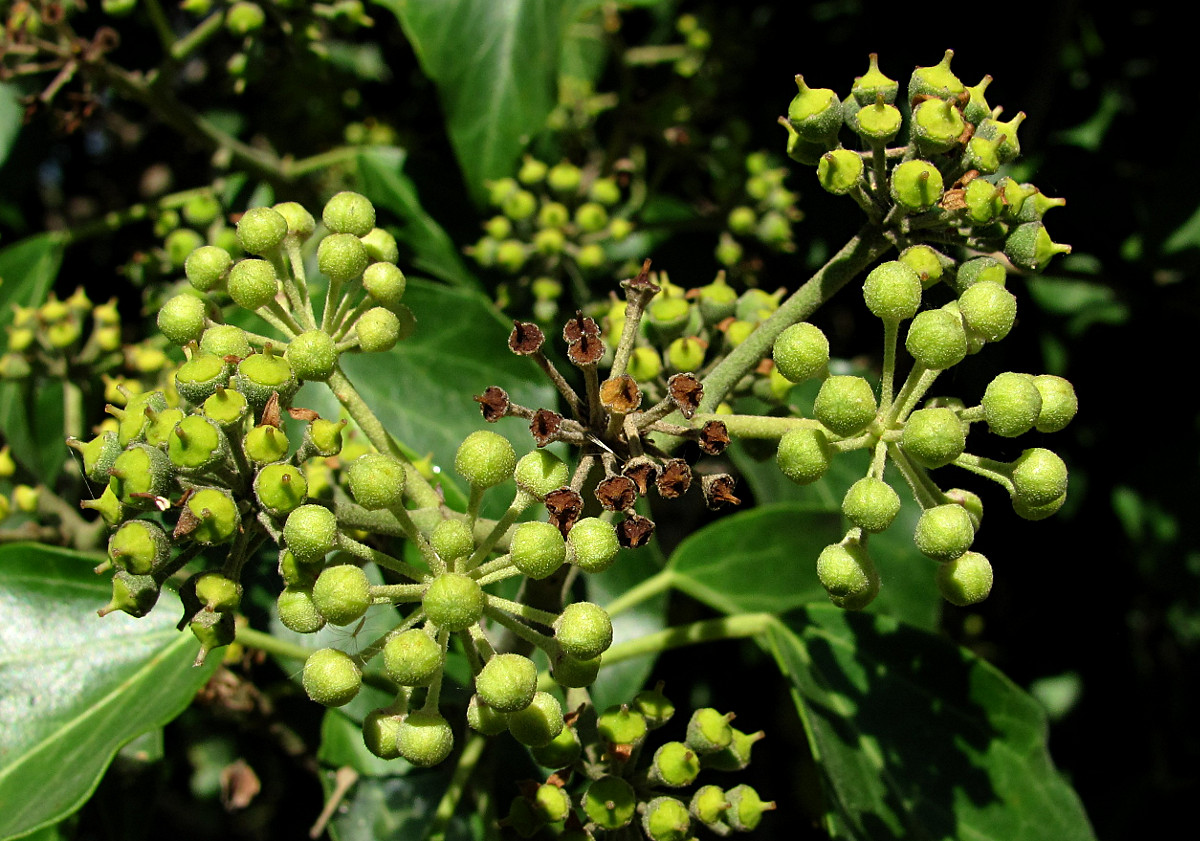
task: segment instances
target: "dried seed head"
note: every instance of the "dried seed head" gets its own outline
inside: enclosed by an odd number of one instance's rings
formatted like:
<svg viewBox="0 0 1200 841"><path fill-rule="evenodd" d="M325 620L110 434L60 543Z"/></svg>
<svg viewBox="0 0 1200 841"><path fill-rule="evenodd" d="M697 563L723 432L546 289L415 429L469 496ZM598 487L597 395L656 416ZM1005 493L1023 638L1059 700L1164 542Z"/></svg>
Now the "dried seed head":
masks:
<svg viewBox="0 0 1200 841"><path fill-rule="evenodd" d="M506 416L509 406L509 400L506 390L496 386L489 386L482 395L476 395L472 398L480 404L483 418L489 423L493 423Z"/></svg>
<svg viewBox="0 0 1200 841"><path fill-rule="evenodd" d="M642 395L633 377L625 374L618 377L606 380L601 384L599 390L601 403L611 412L627 414L637 409L641 403Z"/></svg>
<svg viewBox="0 0 1200 841"><path fill-rule="evenodd" d="M596 322L591 318L583 315L582 311L577 311L575 316L568 321L564 326L562 335L564 340L569 344L573 344L586 336L599 337L601 333L600 329Z"/></svg>
<svg viewBox="0 0 1200 841"><path fill-rule="evenodd" d="M690 419L698 408L703 395L703 388L699 380L691 374L681 373L672 376L668 381L668 388L671 399L678 407L684 417Z"/></svg>
<svg viewBox="0 0 1200 841"><path fill-rule="evenodd" d="M636 486L639 494L643 496L647 494L652 483L658 478L659 468L656 462L645 456L633 457L626 463L622 474L632 480Z"/></svg>
<svg viewBox="0 0 1200 841"><path fill-rule="evenodd" d="M582 513L583 507L583 499L577 492L567 486L546 494L544 503L549 514L548 521L556 526L565 537Z"/></svg>
<svg viewBox="0 0 1200 841"><path fill-rule="evenodd" d="M712 510L716 510L726 505L739 505L741 500L732 493L735 486L735 481L729 473L701 476L701 487L707 507Z"/></svg>
<svg viewBox="0 0 1200 841"><path fill-rule="evenodd" d="M558 434L563 418L561 414L547 409L538 409L534 414L530 424L530 430L538 447L542 447L558 438Z"/></svg>
<svg viewBox="0 0 1200 841"><path fill-rule="evenodd" d="M692 476L691 470L685 459L672 459L665 463L656 481L656 485L660 495L665 498L676 498L682 496L690 487Z"/></svg>
<svg viewBox="0 0 1200 841"><path fill-rule="evenodd" d="M595 365L602 357L606 348L603 341L598 335L585 335L568 345L568 357L572 363L578 366Z"/></svg>
<svg viewBox="0 0 1200 841"><path fill-rule="evenodd" d="M725 424L720 421L709 421L701 428L698 443L700 447L707 455L719 455L724 451L731 441Z"/></svg>
<svg viewBox="0 0 1200 841"><path fill-rule="evenodd" d="M655 528L654 522L650 519L637 514L627 513L624 520L616 526L616 532L619 544L626 548L637 548L646 544L653 535Z"/></svg>
<svg viewBox="0 0 1200 841"><path fill-rule="evenodd" d="M624 476L610 476L598 483L595 492L596 497L606 509L614 511L625 511L631 508L637 499L637 488L635 482Z"/></svg>
<svg viewBox="0 0 1200 841"><path fill-rule="evenodd" d="M514 327L508 342L510 350L517 355L531 355L539 351L545 339L543 332L536 324L526 322L514 321Z"/></svg>

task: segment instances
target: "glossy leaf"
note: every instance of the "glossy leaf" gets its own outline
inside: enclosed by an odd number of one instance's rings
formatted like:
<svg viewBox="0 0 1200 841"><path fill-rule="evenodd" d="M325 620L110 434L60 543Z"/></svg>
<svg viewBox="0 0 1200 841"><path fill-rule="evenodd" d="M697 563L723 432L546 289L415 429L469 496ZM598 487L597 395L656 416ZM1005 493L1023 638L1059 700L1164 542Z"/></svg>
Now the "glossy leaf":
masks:
<svg viewBox="0 0 1200 841"><path fill-rule="evenodd" d="M0 85L0 166L6 161L24 120L24 110L19 103L19 92L15 85L4 83Z"/></svg>
<svg viewBox="0 0 1200 841"><path fill-rule="evenodd" d="M92 793L118 748L144 732L167 723L182 711L220 662L216 656L202 669L191 666L200 647L192 635L174 628L182 609L175 594L164 591L153 613L140 620L118 613L100 619L95 611L110 600L109 578L92 573L98 558L34 544L0 546L0 714L0 756L5 757L0 773L0 837L18 835L57 821L81 806Z"/></svg>
<svg viewBox="0 0 1200 841"><path fill-rule="evenodd" d="M413 250L412 267L436 278L458 286L478 288L479 282L465 265L456 246L444 229L426 212L421 203L414 184L403 171L406 155L405 150L389 147L377 147L362 151L358 156L359 174L362 180L361 190L380 208L386 209L403 223L396 236Z"/></svg>
<svg viewBox="0 0 1200 841"><path fill-rule="evenodd" d="M396 15L425 73L437 84L452 144L472 195L481 201L484 181L511 175L531 134L538 131L557 102L556 83L563 35L576 16L577 3L558 0L377 0Z"/></svg>
<svg viewBox="0 0 1200 841"><path fill-rule="evenodd" d="M1095 838L1077 795L1056 771L1047 751L1047 723L1041 706L988 663L938 637L887 617L844 612L836 608L815 606L790 612L768 633L768 641L800 712L827 796L826 828L834 837L853 839L990 839L998 841L1088 841Z"/></svg>
<svg viewBox="0 0 1200 841"><path fill-rule="evenodd" d="M415 770L402 776L386 777L360 777L350 790L330 823L330 834L338 841L410 841L423 838L430 826L437 806L448 784L451 767L442 767L428 770ZM465 821L459 816L450 822L445 836L448 841L465 841L474 837ZM321 776L326 795L333 791L335 772L326 770Z"/></svg>

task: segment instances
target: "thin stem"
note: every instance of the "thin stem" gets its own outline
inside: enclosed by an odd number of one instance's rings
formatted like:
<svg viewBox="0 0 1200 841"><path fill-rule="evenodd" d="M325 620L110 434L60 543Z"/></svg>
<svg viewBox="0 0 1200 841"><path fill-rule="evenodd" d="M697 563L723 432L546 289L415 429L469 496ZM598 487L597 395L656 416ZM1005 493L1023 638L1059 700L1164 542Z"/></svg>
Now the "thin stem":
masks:
<svg viewBox="0 0 1200 841"><path fill-rule="evenodd" d="M957 466L998 483L1011 495L1015 493L1015 488L1011 479L1012 465L994 460L963 453L952 463Z"/></svg>
<svg viewBox="0 0 1200 841"><path fill-rule="evenodd" d="M455 771L437 807L429 829L428 841L444 841L447 829L469 780L477 767L487 739L483 734L475 733L469 737L462 753L459 757Z"/></svg>
<svg viewBox="0 0 1200 841"><path fill-rule="evenodd" d="M536 500L533 496L522 490L518 489L508 510L496 524L484 540L480 542L467 561L464 571L469 571L477 567L492 550L496 543L513 524L520 515Z"/></svg>
<svg viewBox="0 0 1200 841"><path fill-rule="evenodd" d="M769 352L777 336L787 327L804 320L848 282L893 247L880 230L872 226L866 226L794 293L765 321L703 378L704 394L699 407L700 412L711 413L742 378L754 368Z"/></svg>
<svg viewBox="0 0 1200 841"><path fill-rule="evenodd" d="M664 569L625 592L604 606L607 613L612 617L670 589L675 579L675 573L669 569Z"/></svg>
<svg viewBox="0 0 1200 841"><path fill-rule="evenodd" d="M766 613L749 613L708 620L675 627L614 645L603 654L604 665L608 666L636 657L655 654L671 649L718 640L751 637L765 633L778 620L773 615Z"/></svg>
<svg viewBox="0 0 1200 841"><path fill-rule="evenodd" d="M218 11L207 18L199 24L188 34L174 43L170 49L170 55L173 60L180 62L201 46L210 38L222 31L224 20L224 11Z"/></svg>
<svg viewBox="0 0 1200 841"><path fill-rule="evenodd" d="M282 640L269 634L247 627L239 627L236 633L236 640L245 645L285 659L306 660L317 649L312 649Z"/></svg>
<svg viewBox="0 0 1200 841"><path fill-rule="evenodd" d="M881 383L880 406L880 414L886 418L891 408L894 390L894 381L899 322L893 319L884 319L884 353Z"/></svg>
<svg viewBox="0 0 1200 841"><path fill-rule="evenodd" d="M923 468L913 464L904 451L895 444L888 444L888 451L894 463L913 493L914 497L924 511L944 503L944 497Z"/></svg>
<svg viewBox="0 0 1200 841"><path fill-rule="evenodd" d="M548 653L552 653L556 645L552 638L533 629L506 613L489 605L485 609L485 614L494 621L506 628L518 637Z"/></svg>
<svg viewBox="0 0 1200 841"><path fill-rule="evenodd" d="M494 608L504 610L529 621L535 622L550 627L558 618L557 614L542 610L494 595L488 595L488 604Z"/></svg>
<svg viewBox="0 0 1200 841"><path fill-rule="evenodd" d="M709 414L696 414L692 420L699 424L714 420L719 420L724 423L730 436L736 438L777 440L789 431L802 428L818 429L822 427L819 422L809 418L747 415Z"/></svg>
<svg viewBox="0 0 1200 841"><path fill-rule="evenodd" d="M337 541L338 548L349 553L362 560L373 562L379 566L395 571L417 582L422 582L427 576L423 571L399 559L357 541L340 532Z"/></svg>

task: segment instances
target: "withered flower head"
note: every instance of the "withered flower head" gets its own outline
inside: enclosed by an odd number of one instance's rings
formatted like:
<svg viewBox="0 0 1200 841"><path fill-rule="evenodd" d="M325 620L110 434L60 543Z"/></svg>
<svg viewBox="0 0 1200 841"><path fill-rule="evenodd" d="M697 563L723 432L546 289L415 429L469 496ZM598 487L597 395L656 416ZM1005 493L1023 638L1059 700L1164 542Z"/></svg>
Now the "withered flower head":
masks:
<svg viewBox="0 0 1200 841"><path fill-rule="evenodd" d="M627 294L634 294L638 293L645 294L649 297L660 292L660 287L650 280L649 273L651 261L648 257L644 262L637 276L631 279L622 281L622 286L627 289Z"/></svg>
<svg viewBox="0 0 1200 841"><path fill-rule="evenodd" d="M568 350L568 356L571 362L578 366L594 365L603 357L605 346L603 340L597 335L584 334L570 344Z"/></svg>
<svg viewBox="0 0 1200 841"><path fill-rule="evenodd" d="M287 410L290 417L296 420L310 423L320 418L319 414L314 410L305 408L295 407Z"/></svg>
<svg viewBox="0 0 1200 841"><path fill-rule="evenodd" d="M489 386L482 395L476 395L472 398L481 405L483 419L492 424L508 414L509 400L506 390L496 386Z"/></svg>
<svg viewBox="0 0 1200 841"><path fill-rule="evenodd" d="M658 465L650 458L642 456L629 459L624 466L622 473L634 482L640 495L647 495L650 486L657 478L659 471Z"/></svg>
<svg viewBox="0 0 1200 841"><path fill-rule="evenodd" d="M634 505L637 497L637 488L634 482L627 477L614 475L606 478L599 482L595 491L596 498L606 509L614 511L626 511Z"/></svg>
<svg viewBox="0 0 1200 841"><path fill-rule="evenodd" d="M543 447L547 444L557 439L559 430L563 420L562 414L546 409L538 409L534 414L530 424L530 430L538 447Z"/></svg>
<svg viewBox="0 0 1200 841"><path fill-rule="evenodd" d="M656 481L656 485L660 495L665 498L676 498L682 496L689 489L692 478L692 471L684 459L676 458L670 460L665 463Z"/></svg>
<svg viewBox="0 0 1200 841"><path fill-rule="evenodd" d="M641 402L642 397L641 392L634 379L626 373L618 377L609 379L600 384L599 391L601 402L608 411L623 414L627 414L637 409Z"/></svg>
<svg viewBox="0 0 1200 841"><path fill-rule="evenodd" d="M600 329L596 322L591 318L583 315L582 311L577 311L575 316L568 320L563 329L563 339L571 345L585 336L598 337L601 333Z"/></svg>
<svg viewBox="0 0 1200 841"><path fill-rule="evenodd" d="M653 521L638 514L628 513L621 523L617 524L616 529L617 538L620 545L627 548L637 548L646 544L654 533L655 525Z"/></svg>
<svg viewBox="0 0 1200 841"><path fill-rule="evenodd" d="M531 355L539 351L545 339L543 332L536 324L526 322L514 321L514 327L510 335L508 343L510 350L514 353L520 355Z"/></svg>
<svg viewBox="0 0 1200 841"><path fill-rule="evenodd" d="M714 420L704 424L699 433L698 444L705 453L711 455L718 455L725 451L731 440L724 422Z"/></svg>
<svg viewBox="0 0 1200 841"><path fill-rule="evenodd" d="M578 493L569 487L562 487L546 495L544 502L549 514L548 520L551 524L556 526L565 537L581 514L583 509L583 499Z"/></svg>
<svg viewBox="0 0 1200 841"><path fill-rule="evenodd" d="M677 373L668 380L669 395L684 417L690 419L698 408L703 395L703 388L699 380L691 374L683 373Z"/></svg>
<svg viewBox="0 0 1200 841"><path fill-rule="evenodd" d="M730 474L722 473L720 474L706 475L701 477L701 485L706 505L710 510L715 510L727 505L739 505L741 500L732 493L736 482Z"/></svg>

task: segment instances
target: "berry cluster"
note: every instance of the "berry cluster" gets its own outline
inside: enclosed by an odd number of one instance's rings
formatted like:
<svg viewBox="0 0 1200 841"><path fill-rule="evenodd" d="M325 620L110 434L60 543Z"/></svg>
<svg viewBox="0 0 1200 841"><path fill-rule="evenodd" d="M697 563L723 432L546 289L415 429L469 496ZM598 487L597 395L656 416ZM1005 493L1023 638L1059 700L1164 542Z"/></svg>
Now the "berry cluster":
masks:
<svg viewBox="0 0 1200 841"><path fill-rule="evenodd" d="M727 789L712 783L699 786L686 798L680 796L704 771L737 772L749 766L752 746L765 735L761 731L749 734L732 727L733 713L723 714L712 708L698 709L690 716L683 741L665 741L651 752L647 747L648 737L674 717L675 707L662 693L662 686L639 693L630 704L611 707L599 715L589 706L570 714L566 724L554 741L531 750L534 760L552 772L544 783L526 782L503 823L527 839L546 826L558 837L574 841L619 833L637 822L648 841L681 841L693 837L694 827L701 826L718 835L754 830L765 813L775 808L774 802L764 802L754 788L742 783Z"/></svg>
<svg viewBox="0 0 1200 841"><path fill-rule="evenodd" d="M796 250L791 226L803 217L796 205L798 196L782 184L788 173L786 167L774 167L766 153L756 151L745 158L747 176L742 199L729 213L715 253L718 262L731 269L749 271L749 261L743 261L744 241L756 241L775 251L790 252Z"/></svg>

